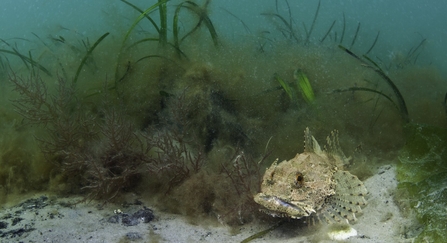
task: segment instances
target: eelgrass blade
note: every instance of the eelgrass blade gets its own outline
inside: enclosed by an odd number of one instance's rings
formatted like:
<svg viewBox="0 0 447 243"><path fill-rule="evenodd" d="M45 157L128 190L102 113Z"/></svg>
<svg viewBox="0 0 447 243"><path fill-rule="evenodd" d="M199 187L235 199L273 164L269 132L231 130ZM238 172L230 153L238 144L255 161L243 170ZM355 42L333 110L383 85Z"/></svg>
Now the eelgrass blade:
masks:
<svg viewBox="0 0 447 243"><path fill-rule="evenodd" d="M197 24L190 32L185 35L182 39L183 40L199 28L202 22L203 22L208 29L209 32L212 38L214 45L218 48L219 44L217 32L214 27L211 20L204 10L203 10L195 3L191 1L185 1L184 3L188 4L191 6L185 5L183 7L188 9L194 13L200 18L198 23ZM210 2L208 1L207 0L206 5Z"/></svg>
<svg viewBox="0 0 447 243"><path fill-rule="evenodd" d="M344 38L346 26L346 21L344 11L343 14L343 26L340 40L339 44L342 44Z"/></svg>
<svg viewBox="0 0 447 243"><path fill-rule="evenodd" d="M306 39L305 44L308 44L310 40L310 37L312 33L318 16L321 3L321 1L319 1L318 4L317 9L315 13L313 21L309 30L307 33L307 35Z"/></svg>
<svg viewBox="0 0 447 243"><path fill-rule="evenodd" d="M396 97L398 104L399 110L401 114L402 119L407 123L409 122L409 115L404 98L397 87L394 83L376 63L366 55L362 56L371 63L374 65L372 66L370 65L362 59L346 48L339 44L339 48L343 50L347 53L361 62L365 67L370 68L372 69L382 77L391 88L393 91Z"/></svg>
<svg viewBox="0 0 447 243"><path fill-rule="evenodd" d="M123 40L121 50L122 50L125 43L129 37L131 33L141 20L150 12L154 10L162 4L165 3L166 3L170 0L164 0L162 1L157 2L159 3L154 4L141 13L135 20L129 29L126 33Z"/></svg>
<svg viewBox="0 0 447 243"><path fill-rule="evenodd" d="M73 84L76 84L77 81L81 70L84 65L85 65L86 61L93 51L104 39L106 37L110 34L109 33L108 31L107 33L103 34L89 49L83 59L82 59L80 64L76 72L75 76L73 80Z"/></svg>
<svg viewBox="0 0 447 243"><path fill-rule="evenodd" d="M363 57L371 63L373 64L373 66L381 72L384 72L377 63L370 58L366 55L363 55Z"/></svg>
<svg viewBox="0 0 447 243"><path fill-rule="evenodd" d="M143 39L142 39L130 45L129 45L127 49L130 49L137 45L141 43L152 41L157 41L158 43L159 39L160 38L145 38Z"/></svg>
<svg viewBox="0 0 447 243"><path fill-rule="evenodd" d="M332 91L332 93L337 92L348 92L363 91L370 92L381 95L382 96L392 103L394 107L398 110L399 110L399 108L395 102L387 95L380 91L373 89L365 87L349 87L351 88L341 89L337 89Z"/></svg>
<svg viewBox="0 0 447 243"><path fill-rule="evenodd" d="M209 31L213 41L215 47L218 47L219 45L218 36L213 24L211 20L208 16L204 16L204 22Z"/></svg>
<svg viewBox="0 0 447 243"><path fill-rule="evenodd" d="M176 51L179 56L179 57L183 57L187 60L189 60L188 56L179 48L178 48L174 45L168 42L168 45L172 46Z"/></svg>
<svg viewBox="0 0 447 243"><path fill-rule="evenodd" d="M20 52L13 46L9 44L9 43L2 39L0 39L1 41L12 49L15 55L19 57L22 61L28 70L29 70L29 67L24 55L20 54Z"/></svg>
<svg viewBox="0 0 447 243"><path fill-rule="evenodd" d="M293 30L292 26L280 15L276 13L261 13L261 15L267 16L271 16L279 18L284 24L287 27L288 31L296 41L296 42L300 42L298 38Z"/></svg>
<svg viewBox="0 0 447 243"><path fill-rule="evenodd" d="M160 24L159 38L159 42L163 47L166 46L167 42L167 9L166 2L168 1L162 0L158 0L159 3L161 3L159 6Z"/></svg>
<svg viewBox="0 0 447 243"><path fill-rule="evenodd" d="M164 59L171 62L176 65L181 69L183 70L185 69L176 62L174 60L164 56L160 55L148 55L146 56L145 56L139 59L135 62L135 64L141 61L151 58L157 58Z"/></svg>
<svg viewBox="0 0 447 243"><path fill-rule="evenodd" d="M36 76L36 74L35 70L34 65L31 65L31 71L33 76ZM28 51L29 60L33 61L33 57L32 56L31 51Z"/></svg>
<svg viewBox="0 0 447 243"><path fill-rule="evenodd" d="M287 6L289 18L289 25L291 30L290 34L290 38L289 36L290 40L292 38L293 28L292 14L289 2L287 1L289 0L285 0Z"/></svg>
<svg viewBox="0 0 447 243"><path fill-rule="evenodd" d="M267 229L257 233L241 241L241 243L247 243L258 238L262 237L273 230L279 227L287 221L285 220L280 220L275 224Z"/></svg>
<svg viewBox="0 0 447 243"><path fill-rule="evenodd" d="M7 69L6 67L7 67L6 63L3 61L3 57L1 55L0 57L0 69L3 71Z"/></svg>
<svg viewBox="0 0 447 243"><path fill-rule="evenodd" d="M405 62L409 62L412 56L418 51L421 46L425 43L426 39L423 39L415 48L411 48L407 55L405 59ZM417 55L416 58L417 60Z"/></svg>
<svg viewBox="0 0 447 243"><path fill-rule="evenodd" d="M28 70L30 69L27 62L27 61L28 60L26 59L23 58L27 56L22 55L18 52L17 48L13 48L12 46L13 51L19 55L16 55L20 57L22 61L25 65ZM32 61L32 59L28 59L31 61Z"/></svg>
<svg viewBox="0 0 447 243"><path fill-rule="evenodd" d="M444 98L444 102L443 105L447 116L447 91Z"/></svg>
<svg viewBox="0 0 447 243"><path fill-rule="evenodd" d="M160 29L154 20L147 14L147 13L143 15L151 22L155 29L156 29L157 33L160 33ZM140 13L144 13L144 11L133 4L125 0L120 0L130 6Z"/></svg>
<svg viewBox="0 0 447 243"><path fill-rule="evenodd" d="M380 33L380 32L379 30L374 41L372 45L365 54L366 55L368 55L374 47L376 44L378 40Z"/></svg>
<svg viewBox="0 0 447 243"><path fill-rule="evenodd" d="M179 39L179 35L178 18L179 14L182 7L184 3L180 3L176 8L174 13L173 22L173 29L174 47L177 49L175 50L180 50L179 44L180 46ZM178 51L177 54L179 54Z"/></svg>
<svg viewBox="0 0 447 243"><path fill-rule="evenodd" d="M220 7L222 8L219 8L223 10L238 20L240 21L247 33L251 34L252 33L250 29L245 23L244 21L234 14L228 10L224 8Z"/></svg>
<svg viewBox="0 0 447 243"><path fill-rule="evenodd" d="M338 45L338 47L350 55L364 64L366 64L362 59L355 54L345 47L341 45Z"/></svg>
<svg viewBox="0 0 447 243"><path fill-rule="evenodd" d="M125 44L128 39L130 35L134 29L143 18L149 13L154 10L159 6L164 3L166 3L170 0L163 0L165 1L160 1L154 4L141 13L134 21L133 23L126 33L123 39L119 53L119 54L118 61L124 48ZM114 87L116 87L116 84L118 80L118 74L119 62L117 62L115 70L115 82Z"/></svg>
<svg viewBox="0 0 447 243"><path fill-rule="evenodd" d="M417 47L413 49L413 51L409 53L409 57L410 56L417 52L418 49L425 43L426 39L423 39L418 45Z"/></svg>
<svg viewBox="0 0 447 243"><path fill-rule="evenodd" d="M405 122L409 122L409 115L407 107L404 99L402 95L397 87L394 83L385 73L373 60L368 57L369 56L364 55L363 57L373 64L375 67L374 71L375 70L387 83L391 88L396 96L402 116Z"/></svg>
<svg viewBox="0 0 447 243"><path fill-rule="evenodd" d="M165 57L160 55L148 55L146 56L145 56L139 59L135 62L135 64L143 60L150 58L164 58L169 59Z"/></svg>
<svg viewBox="0 0 447 243"><path fill-rule="evenodd" d="M351 45L349 49L352 49L353 45L354 46L356 39L357 39L361 24L360 23L359 21L357 28L353 39L351 43Z"/></svg>
<svg viewBox="0 0 447 243"><path fill-rule="evenodd" d="M334 26L336 22L336 20L334 20L332 24L324 36L320 41L320 43L324 42L324 41L327 37Z"/></svg>
<svg viewBox="0 0 447 243"><path fill-rule="evenodd" d="M0 49L0 52L11 54L17 56L23 60L34 66L38 68L49 76L51 77L52 75L47 69L40 64L26 56L23 55L17 52L12 51L3 49Z"/></svg>

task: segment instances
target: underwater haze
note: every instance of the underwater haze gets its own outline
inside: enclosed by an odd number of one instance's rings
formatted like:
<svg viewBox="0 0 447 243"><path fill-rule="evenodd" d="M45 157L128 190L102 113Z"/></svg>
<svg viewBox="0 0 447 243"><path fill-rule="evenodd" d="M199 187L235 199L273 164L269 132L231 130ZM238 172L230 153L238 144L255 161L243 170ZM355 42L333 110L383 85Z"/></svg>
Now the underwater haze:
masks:
<svg viewBox="0 0 447 243"><path fill-rule="evenodd" d="M447 215L446 162L447 86L447 2L440 0L375 0L306 1L302 0L192 0L86 0L68 1L46 0L3 0L0 12L0 203L6 204L30 193L43 192L58 195L82 195L85 201L120 202L126 193L134 192L163 210L188 216L194 223L208 217L231 226L266 219L252 197L259 192L264 172L276 159L287 160L303 151L303 132L308 126L316 140L321 141L334 130L338 130L341 147L351 162L348 169L362 181L372 176L380 165L391 163L397 167L399 184L396 200L407 214L415 216L424 229L416 241L443 239Z"/></svg>
<svg viewBox="0 0 447 243"><path fill-rule="evenodd" d="M446 76L447 57L445 53L447 34L445 24L447 20L445 14L447 10L447 3L441 0L420 1L414 0L388 1L384 0L370 1L366 0L350 1L323 1L315 31L323 33L329 27L333 20L338 20L338 28L340 28L343 12L348 22L347 30L352 36L358 22L362 23L361 36L365 42L374 40L377 30L381 32L379 49L383 55L390 55L394 52L399 51L403 52L422 39L427 39L428 43L425 48L426 55L431 56L426 61L436 65ZM32 32L46 34L46 32L55 33L63 27L87 36L101 30L113 30L114 26L131 21L126 14L131 11L119 1L108 1L104 0L90 1L85 0L75 1L38 0L34 1L18 0L5 0L2 5L0 17L0 28L3 39L18 37L28 38ZM245 1L230 0L226 1L214 1L210 8L217 28L228 37L239 38L248 34L240 22L229 14L226 10L241 18L253 33L261 30L260 26L269 24L268 20L260 15L261 12L273 11L276 7L275 0ZM296 20L296 28L301 28L301 22L310 25L318 1L290 1L293 16ZM285 14L288 10L286 5L283 1L279 1L279 11ZM132 1L132 3L144 5L146 1Z"/></svg>

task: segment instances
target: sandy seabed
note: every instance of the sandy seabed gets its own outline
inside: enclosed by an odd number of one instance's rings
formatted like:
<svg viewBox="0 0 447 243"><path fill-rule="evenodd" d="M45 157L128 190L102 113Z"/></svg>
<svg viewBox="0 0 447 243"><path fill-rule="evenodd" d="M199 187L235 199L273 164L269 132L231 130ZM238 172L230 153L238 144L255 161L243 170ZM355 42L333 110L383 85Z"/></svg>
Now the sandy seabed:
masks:
<svg viewBox="0 0 447 243"><path fill-rule="evenodd" d="M11 207L1 207L0 212L0 242L104 242L108 243L117 242L239 242L270 227L271 225L255 222L240 226L236 229L221 225L192 225L183 216L159 211L138 200L128 205L120 205L108 204L99 209L95 203L81 203L74 206L69 205L81 199L76 197L70 198L53 198L42 195L35 195ZM412 242L410 230L417 228L414 221L403 216L394 201L393 196L398 183L395 177L395 167L391 165L385 165L380 167L375 175L367 179L364 183L369 192L367 198L368 204L352 227L357 230L357 236L350 237L343 242ZM259 238L250 242L333 242L325 236L325 231L316 227L315 229L296 226L296 222L292 221L285 223Z"/></svg>

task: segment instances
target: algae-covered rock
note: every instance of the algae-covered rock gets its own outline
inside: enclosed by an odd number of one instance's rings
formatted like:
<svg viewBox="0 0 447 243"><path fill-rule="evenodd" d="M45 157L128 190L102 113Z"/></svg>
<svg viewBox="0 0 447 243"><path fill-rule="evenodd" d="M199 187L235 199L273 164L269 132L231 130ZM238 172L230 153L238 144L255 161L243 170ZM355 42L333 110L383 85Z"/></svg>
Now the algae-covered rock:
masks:
<svg viewBox="0 0 447 243"><path fill-rule="evenodd" d="M420 222L424 227L423 232L416 238L416 242L443 242L447 237L446 224L447 226L447 129L424 125L411 124L406 127L408 136L407 142L400 152L397 170L397 175L400 190L405 190L411 207L416 211L417 217Z"/></svg>

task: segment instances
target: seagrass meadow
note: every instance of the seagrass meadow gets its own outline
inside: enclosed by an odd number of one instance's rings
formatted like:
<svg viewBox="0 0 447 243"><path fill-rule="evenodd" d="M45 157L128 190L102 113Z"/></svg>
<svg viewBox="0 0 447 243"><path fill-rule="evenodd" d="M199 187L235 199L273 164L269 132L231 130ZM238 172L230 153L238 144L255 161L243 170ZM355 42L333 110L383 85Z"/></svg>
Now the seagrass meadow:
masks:
<svg viewBox="0 0 447 243"><path fill-rule="evenodd" d="M359 20L350 10L335 11L332 3L325 1L263 1L250 7L250 16L243 13L249 6L207 0L197 1L159 0L149 1L115 0L112 5L103 5L90 17L101 19L97 27L94 20L84 26L65 26L49 23L20 35L0 34L0 203L7 204L38 191L58 196L81 195L84 199L79 202L120 203L127 193L134 193L167 212L185 215L193 223L214 221L233 226L260 220L275 220L261 213L252 196L259 192L263 174L275 159L286 160L303 151L303 132L308 126L318 141L323 141L332 130L337 129L343 152L352 158L349 169L363 181L376 173L377 167L391 161L397 168L398 189L395 193L395 200L405 214L415 218L423 229L414 239L418 242L439 242L446 237L447 174L447 91L445 65L446 56L439 56L439 42L446 46L446 41L409 28L406 36L393 36L389 28L374 19ZM53 3L46 2L44 7L51 8Z"/></svg>

